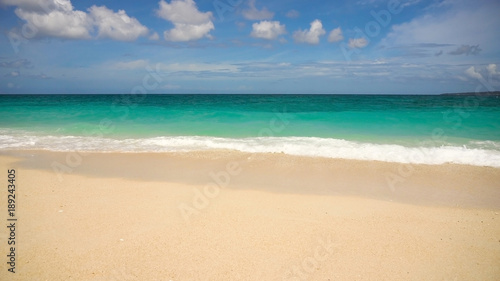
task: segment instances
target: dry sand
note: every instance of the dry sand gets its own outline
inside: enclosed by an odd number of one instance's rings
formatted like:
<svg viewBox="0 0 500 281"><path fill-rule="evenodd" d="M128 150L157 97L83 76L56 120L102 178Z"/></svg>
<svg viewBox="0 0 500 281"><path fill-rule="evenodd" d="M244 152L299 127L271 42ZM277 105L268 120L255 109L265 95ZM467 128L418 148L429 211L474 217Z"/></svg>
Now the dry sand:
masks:
<svg viewBox="0 0 500 281"><path fill-rule="evenodd" d="M84 154L33 152L14 152L0 156L1 177L7 180L7 169L15 168L17 176L16 274L7 272L7 227L2 227L0 233L0 280L449 280L500 280L500 169L454 165L432 166L295 157L275 154L248 154L218 151L214 152L181 154ZM6 188L5 183L0 193L0 219L7 225ZM69 170L58 175L51 167L59 163ZM388 183L387 178L396 175L397 182L392 188Z"/></svg>

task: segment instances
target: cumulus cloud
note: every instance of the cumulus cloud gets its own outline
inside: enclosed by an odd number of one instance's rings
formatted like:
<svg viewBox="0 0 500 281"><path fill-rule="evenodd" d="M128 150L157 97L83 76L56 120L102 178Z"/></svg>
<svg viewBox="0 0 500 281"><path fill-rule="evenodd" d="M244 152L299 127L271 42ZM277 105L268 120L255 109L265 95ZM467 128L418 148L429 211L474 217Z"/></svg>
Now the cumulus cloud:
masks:
<svg viewBox="0 0 500 281"><path fill-rule="evenodd" d="M173 23L187 24L191 24L195 25L199 24L203 24L211 20L212 16L212 12L206 12L204 13L199 11L196 4L193 0L172 0L171 3L168 3L163 0L159 1L159 8L157 11L158 16Z"/></svg>
<svg viewBox="0 0 500 281"><path fill-rule="evenodd" d="M271 40L275 39L279 36L286 33L286 30L285 25L281 25L279 21L262 21L258 23L254 23L252 26L253 31L252 29L251 35L252 37L266 39Z"/></svg>
<svg viewBox="0 0 500 281"><path fill-rule="evenodd" d="M300 14L297 10L291 9L293 10L289 10L286 14L285 16L289 18L297 18L301 15Z"/></svg>
<svg viewBox="0 0 500 281"><path fill-rule="evenodd" d="M493 91L496 90L492 87L494 86L496 87L500 85L497 81L500 81L500 72L497 71L497 64L489 64L485 66L474 67L476 66L471 66L465 70L465 73L468 78L472 78L475 80L480 80L481 83L488 88L489 91Z"/></svg>
<svg viewBox="0 0 500 281"><path fill-rule="evenodd" d="M342 41L344 39L342 31L340 27L333 29L330 33L328 37L328 41L333 43L336 42Z"/></svg>
<svg viewBox="0 0 500 281"><path fill-rule="evenodd" d="M366 38L360 37L362 38L350 38L348 44L349 48L363 48L367 46L368 45L368 41Z"/></svg>
<svg viewBox="0 0 500 281"><path fill-rule="evenodd" d="M476 79L482 80L484 79L482 75L477 71L476 70L474 66L470 66L465 72L469 77Z"/></svg>
<svg viewBox="0 0 500 281"><path fill-rule="evenodd" d="M320 38L323 35L327 32L323 29L321 21L316 19L310 24L311 26L309 30L302 30L300 29L294 32L293 37L296 42L302 43L315 44L319 44Z"/></svg>
<svg viewBox="0 0 500 281"><path fill-rule="evenodd" d="M15 13L18 17L26 21L29 29L36 36L42 37L46 36L70 39L90 39L95 28L98 30L98 37L126 41L134 40L147 34L148 30L145 26L141 25L137 19L128 16L125 11L120 10L116 13L104 6L93 6L88 9L89 13L82 11L75 10L70 0L22 0L18 1L10 0L0 0L3 5L12 6L16 6Z"/></svg>
<svg viewBox="0 0 500 281"><path fill-rule="evenodd" d="M497 65L495 64L489 64L486 68L488 72L489 75L500 75L499 71L498 73L497 70Z"/></svg>
<svg viewBox="0 0 500 281"><path fill-rule="evenodd" d="M86 12L74 10L74 8L69 0L53 0L51 4L47 1L42 1L43 5L39 7L35 7L36 0L23 0L18 3L15 12L18 17L26 21L33 32L40 36L47 36L71 39L90 39L91 37L90 33L93 26L92 18Z"/></svg>
<svg viewBox="0 0 500 281"><path fill-rule="evenodd" d="M212 12L200 12L197 7L195 2L192 0L173 0L169 3L162 0L159 3L159 8L156 12L159 17L174 23L174 28L164 32L164 37L166 41L182 42L201 39L202 37L212 38L209 32L215 28L212 20Z"/></svg>
<svg viewBox="0 0 500 281"><path fill-rule="evenodd" d="M165 40L169 41L178 42L183 42L201 39L201 38L205 37L210 39L213 38L209 33L215 27L211 21L206 23L198 25L184 24L175 24L175 28L164 32L164 36Z"/></svg>
<svg viewBox="0 0 500 281"><path fill-rule="evenodd" d="M120 10L116 13L104 6L99 7L97 6L92 6L89 10L90 14L94 20L94 25L97 26L99 38L108 38L123 41L131 41L136 39L140 36L145 36L148 34L148 30L145 26L141 25L137 19L129 17L124 10Z"/></svg>
<svg viewBox="0 0 500 281"><path fill-rule="evenodd" d="M468 56L469 55L477 55L481 52L481 48L480 50L479 45L463 45L457 48L457 49L450 52L447 54L456 55L460 55L464 54Z"/></svg>
<svg viewBox="0 0 500 281"><path fill-rule="evenodd" d="M242 14L246 19L251 20L261 20L272 19L274 15L274 13L270 11L265 7L262 8L262 10L258 10L255 5L256 1L257 0L249 0L248 4L249 8L245 10L243 10Z"/></svg>
<svg viewBox="0 0 500 281"><path fill-rule="evenodd" d="M159 36L157 32L155 32L149 36L149 39L152 40L159 40Z"/></svg>

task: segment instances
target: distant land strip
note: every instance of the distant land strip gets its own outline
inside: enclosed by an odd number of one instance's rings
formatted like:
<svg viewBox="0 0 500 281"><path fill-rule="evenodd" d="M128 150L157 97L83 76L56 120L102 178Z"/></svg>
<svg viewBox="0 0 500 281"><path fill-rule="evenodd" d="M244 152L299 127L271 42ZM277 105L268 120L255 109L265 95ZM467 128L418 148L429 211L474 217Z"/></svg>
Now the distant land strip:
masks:
<svg viewBox="0 0 500 281"><path fill-rule="evenodd" d="M500 91L493 91L489 92L474 92L456 93L444 93L440 95L458 95L462 96L473 95L490 96L500 96Z"/></svg>

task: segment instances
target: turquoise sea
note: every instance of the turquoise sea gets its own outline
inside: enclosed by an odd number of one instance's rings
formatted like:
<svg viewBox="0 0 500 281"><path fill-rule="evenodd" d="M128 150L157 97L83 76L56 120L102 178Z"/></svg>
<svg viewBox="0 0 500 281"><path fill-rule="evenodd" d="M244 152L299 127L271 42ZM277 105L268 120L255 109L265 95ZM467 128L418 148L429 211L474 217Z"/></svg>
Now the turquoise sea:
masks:
<svg viewBox="0 0 500 281"><path fill-rule="evenodd" d="M391 162L436 164L451 163L500 167L500 97L476 95L435 95L431 96L401 95L145 95L141 96L123 95L0 95L0 150L51 150L55 151L156 152L226 149L248 152L283 152L288 154L321 157L387 161Z"/></svg>

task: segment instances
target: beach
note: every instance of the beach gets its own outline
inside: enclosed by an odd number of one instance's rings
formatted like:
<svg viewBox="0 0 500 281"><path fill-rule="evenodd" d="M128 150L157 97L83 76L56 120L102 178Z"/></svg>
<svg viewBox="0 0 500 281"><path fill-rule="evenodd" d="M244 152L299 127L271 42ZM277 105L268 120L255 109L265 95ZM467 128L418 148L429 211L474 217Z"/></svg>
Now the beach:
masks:
<svg viewBox="0 0 500 281"><path fill-rule="evenodd" d="M5 38L0 43L0 281L402 281L500 281L500 31L500 1L409 0L405 1L361 0L357 1L163 0L148 1L0 0L0 21Z"/></svg>
<svg viewBox="0 0 500 281"><path fill-rule="evenodd" d="M16 274L7 275L6 242L2 247L1 275L13 280L498 280L500 273L500 172L498 168L451 164L437 165L423 165L292 156L279 153L246 153L226 150L181 153L85 153L10 150L1 152L0 161L5 180L7 169L16 169ZM7 221L6 204L1 204L2 220ZM0 236L7 239L9 229L3 226ZM0 194L2 202L7 200L7 193L5 187Z"/></svg>

